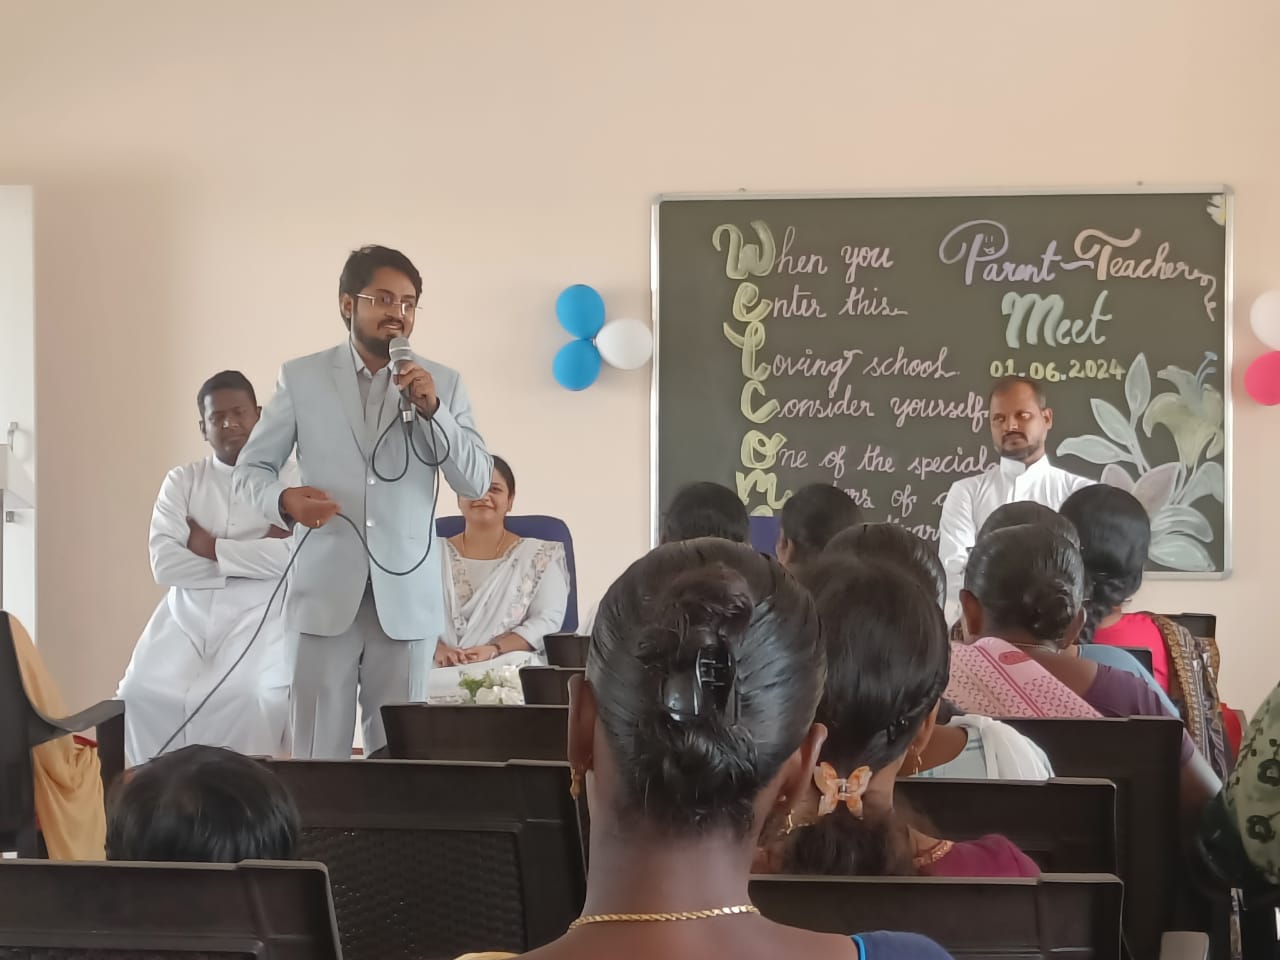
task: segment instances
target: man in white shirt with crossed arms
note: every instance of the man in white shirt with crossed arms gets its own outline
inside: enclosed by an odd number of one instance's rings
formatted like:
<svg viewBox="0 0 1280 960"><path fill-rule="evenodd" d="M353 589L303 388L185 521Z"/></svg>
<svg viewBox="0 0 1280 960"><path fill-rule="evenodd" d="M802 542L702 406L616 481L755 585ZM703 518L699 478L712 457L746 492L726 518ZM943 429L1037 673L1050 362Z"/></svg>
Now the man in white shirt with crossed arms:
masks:
<svg viewBox="0 0 1280 960"><path fill-rule="evenodd" d="M988 403L992 440L1001 458L998 465L981 474L954 482L947 496L941 514L939 554L947 575L947 618L958 617L958 601L968 556L984 522L1001 505L1030 499L1056 511L1073 492L1095 482L1053 466L1044 447L1054 419L1041 384L1026 377L1010 376L998 380L992 388Z"/></svg>

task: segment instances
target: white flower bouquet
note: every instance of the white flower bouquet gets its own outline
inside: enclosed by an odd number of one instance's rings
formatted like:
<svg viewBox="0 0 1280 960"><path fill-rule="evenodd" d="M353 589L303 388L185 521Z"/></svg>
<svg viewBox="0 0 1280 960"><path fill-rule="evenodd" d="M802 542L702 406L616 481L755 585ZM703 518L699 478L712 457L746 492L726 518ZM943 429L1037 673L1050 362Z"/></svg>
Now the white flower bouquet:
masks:
<svg viewBox="0 0 1280 960"><path fill-rule="evenodd" d="M482 672L463 670L458 682L458 687L465 695L468 702L479 704L523 705L524 699L517 666L508 665L494 669L490 669Z"/></svg>

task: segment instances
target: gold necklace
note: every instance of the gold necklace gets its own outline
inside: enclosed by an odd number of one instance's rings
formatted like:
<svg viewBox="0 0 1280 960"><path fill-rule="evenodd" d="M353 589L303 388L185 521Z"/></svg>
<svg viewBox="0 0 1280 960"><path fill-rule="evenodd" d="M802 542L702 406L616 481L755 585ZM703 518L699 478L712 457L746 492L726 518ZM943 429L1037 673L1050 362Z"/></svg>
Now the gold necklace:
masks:
<svg viewBox="0 0 1280 960"><path fill-rule="evenodd" d="M506 540L509 531L504 528L500 536L500 538L494 551L494 555L488 558L476 557L472 558L477 560L484 559L495 560L501 556L502 547ZM464 555L470 556L470 552L467 543L467 537L465 529L462 533L462 546Z"/></svg>
<svg viewBox="0 0 1280 960"><path fill-rule="evenodd" d="M642 914L598 914L581 916L570 924L569 931L584 925L608 922L661 922L706 919L724 916L737 916L761 913L754 905L746 904L691 911Z"/></svg>

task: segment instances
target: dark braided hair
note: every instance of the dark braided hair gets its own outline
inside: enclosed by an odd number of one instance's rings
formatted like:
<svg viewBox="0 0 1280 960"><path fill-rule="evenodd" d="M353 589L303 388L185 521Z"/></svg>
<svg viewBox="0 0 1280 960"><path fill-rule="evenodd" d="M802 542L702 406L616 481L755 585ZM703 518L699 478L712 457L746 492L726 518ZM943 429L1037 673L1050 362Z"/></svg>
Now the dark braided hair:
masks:
<svg viewBox="0 0 1280 960"><path fill-rule="evenodd" d="M864 765L874 773L902 759L946 688L949 677L950 647L942 611L917 576L899 563L838 556L825 556L802 570L800 578L814 595L827 652L828 672L825 692L816 719L829 729L819 760L830 763L843 778ZM785 857L789 872L829 875L909 875L914 873L907 822L892 811L866 811L859 820L842 807L793 835Z"/></svg>
<svg viewBox="0 0 1280 960"><path fill-rule="evenodd" d="M1100 622L1112 614L1116 608L1134 596L1142 583L1144 566L1151 545L1151 524L1146 509L1131 493L1102 483L1082 489L1071 495L1062 506L1061 513L1074 525L1079 537L1086 578L1085 596L1086 622L1081 638L1082 642L1091 642Z"/></svg>

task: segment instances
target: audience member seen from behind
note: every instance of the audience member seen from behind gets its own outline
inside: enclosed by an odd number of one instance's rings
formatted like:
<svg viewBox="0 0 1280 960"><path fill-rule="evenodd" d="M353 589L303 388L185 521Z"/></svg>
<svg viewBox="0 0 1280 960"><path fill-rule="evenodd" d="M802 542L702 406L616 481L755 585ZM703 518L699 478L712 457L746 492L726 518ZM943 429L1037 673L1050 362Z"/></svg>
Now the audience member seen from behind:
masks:
<svg viewBox="0 0 1280 960"><path fill-rule="evenodd" d="M439 695L455 692L464 665L486 662L490 667L511 666L518 667L542 662L543 637L561 629L568 603L569 578L564 545L558 542L517 536L506 529L506 519L514 503L516 484L512 469L504 459L495 455L491 485L480 499L457 498L465 522L464 531L447 541L442 567L445 606L444 633L436 643L435 668L429 676L429 692Z"/></svg>
<svg viewBox="0 0 1280 960"><path fill-rule="evenodd" d="M939 710L938 720L927 742L918 754L919 765L918 776L938 778L1043 780L1053 776L1052 767L1041 748L1009 725L980 714L965 714L944 702ZM824 557L847 556L867 561L897 564L920 584L929 596L936 599L940 608L945 601L945 572L935 550L925 541L900 524L882 522L860 524L846 529L834 537L824 553Z"/></svg>
<svg viewBox="0 0 1280 960"><path fill-rule="evenodd" d="M946 957L934 943L912 934L867 934L860 941L786 927L762 918L750 904L748 886L753 853L767 817L809 781L825 731L812 720L823 688L824 660L812 600L776 562L741 545L706 539L662 546L632 565L606 594L592 638L585 679L571 683L569 754L575 789L584 781L592 823L589 873L584 915L562 938L528 955L539 960L590 958L697 960L720 956L754 960L802 957L811 960ZM697 918L675 921L668 915L688 912Z"/></svg>
<svg viewBox="0 0 1280 960"><path fill-rule="evenodd" d="M1000 506L991 513L980 529L977 536L979 541L989 534L997 530L1015 526L1034 525L1046 527L1069 541L1075 546L1079 547L1079 538L1075 526L1061 514L1050 508L1034 501L1017 501Z"/></svg>
<svg viewBox="0 0 1280 960"><path fill-rule="evenodd" d="M734 491L720 484L706 480L685 485L676 492L663 515L660 533L660 544L668 544L709 537L745 544L750 542L749 518L744 504ZM580 632L585 635L591 634L600 607L597 602L580 626Z"/></svg>
<svg viewBox="0 0 1280 960"><path fill-rule="evenodd" d="M984 524L979 534L979 540L997 530L1029 524L1050 529L1079 548L1080 540L1076 527L1066 516L1038 503L1023 501L1004 505L994 511ZM1076 650L1080 657L1132 674L1149 687L1169 713L1177 715L1181 713L1151 673L1129 652L1113 647L1089 643L1087 633L1083 632ZM963 617L952 634L952 640L964 640ZM1093 486L1080 492L1092 491Z"/></svg>
<svg viewBox="0 0 1280 960"><path fill-rule="evenodd" d="M996 531L978 543L969 559L961 599L969 635L982 638L969 646L953 645L953 680L948 692L963 708L978 682L992 683L990 674L960 674L975 662L960 652L979 649L999 660L1008 716L1060 716L1059 704L1080 700L1104 717L1172 716L1147 686L1130 674L1075 656L1072 650L1086 617L1082 603L1084 571L1080 553L1069 541L1042 527L1027 525ZM1183 729L1180 763L1183 813L1192 820L1220 787L1217 776ZM1023 665L1043 669L1060 685L1057 691L1025 686L1016 689L1016 678Z"/></svg>
<svg viewBox="0 0 1280 960"><path fill-rule="evenodd" d="M948 677L949 645L941 608L908 572L893 562L830 557L803 569L801 579L812 591L822 629L828 667L825 691L816 717L828 730L812 780L800 791L786 794L791 798L781 837L773 838L771 863L798 874L1006 877L1038 876L1036 865L1004 837L992 835L968 843L940 839L895 811L894 788L897 776L918 773L921 753L930 739Z"/></svg>
<svg viewBox="0 0 1280 960"><path fill-rule="evenodd" d="M196 744L159 757L135 769L114 794L108 819L106 850L108 860L231 863L249 859L284 860L293 858L300 828L298 811L285 786L263 764L224 748Z"/></svg>
<svg viewBox="0 0 1280 960"><path fill-rule="evenodd" d="M1080 637L1090 652L1122 647L1150 650L1156 682L1169 694L1173 709L1182 717L1195 743L1220 775L1228 773L1231 763L1221 716L1216 677L1216 652L1209 641L1200 641L1168 618L1148 613L1124 613L1124 608L1141 586L1152 539L1150 520L1145 508L1130 492L1101 484L1075 492L1062 506L1062 515L1073 524L1079 536L1086 577L1084 601L1087 617Z"/></svg>
<svg viewBox="0 0 1280 960"><path fill-rule="evenodd" d="M859 523L862 518L862 510L842 489L826 484L814 484L802 488L787 500L780 514L779 531L775 552L779 561L788 568L816 557L838 533Z"/></svg>
<svg viewBox="0 0 1280 960"><path fill-rule="evenodd" d="M748 543L750 539L748 515L744 504L734 491L718 483L705 481L688 484L677 491L664 514L659 542L666 544L706 537L718 538L738 543Z"/></svg>
<svg viewBox="0 0 1280 960"><path fill-rule="evenodd" d="M945 603L946 581L945 570L936 550L928 543L903 525L889 522L858 523L838 533L830 540L824 553L828 556L845 555L868 561L880 559L897 563L912 573L928 593L937 600L940 607Z"/></svg>

